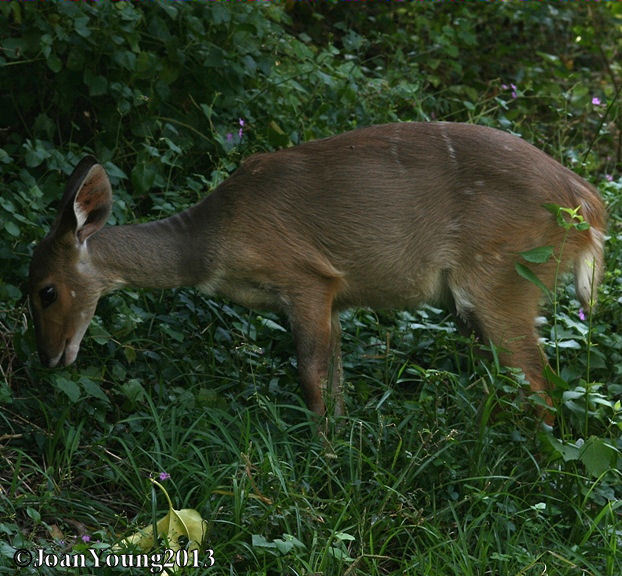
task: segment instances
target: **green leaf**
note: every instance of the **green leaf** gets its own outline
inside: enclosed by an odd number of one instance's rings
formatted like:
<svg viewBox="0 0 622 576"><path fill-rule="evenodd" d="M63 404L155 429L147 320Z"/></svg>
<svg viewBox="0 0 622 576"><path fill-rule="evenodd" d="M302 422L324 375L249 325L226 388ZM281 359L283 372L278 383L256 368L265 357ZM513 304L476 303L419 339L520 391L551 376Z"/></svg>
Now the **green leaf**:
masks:
<svg viewBox="0 0 622 576"><path fill-rule="evenodd" d="M618 453L614 447L609 444L602 438L591 436L584 444L580 450L579 458L584 465L588 473L595 477L598 477L608 470L614 468L616 463Z"/></svg>
<svg viewBox="0 0 622 576"><path fill-rule="evenodd" d="M77 33L83 38L88 38L91 34L88 24L89 24L89 20L88 16L81 16L74 19L74 28Z"/></svg>
<svg viewBox="0 0 622 576"><path fill-rule="evenodd" d="M50 157L50 153L39 140L35 140L34 143L28 139L24 147L26 148L25 159L26 165L31 168L38 166Z"/></svg>
<svg viewBox="0 0 622 576"><path fill-rule="evenodd" d="M294 544L292 542L281 540L283 539L275 539L274 542L276 546L280 553L284 555L288 553L294 548Z"/></svg>
<svg viewBox="0 0 622 576"><path fill-rule="evenodd" d="M108 82L106 78L102 76L96 74L88 69L84 71L84 82L88 87L90 96L99 96L107 93L108 89Z"/></svg>
<svg viewBox="0 0 622 576"><path fill-rule="evenodd" d="M20 233L20 231L18 227L15 223L11 221L7 221L4 226L5 229L11 236L15 237L19 237Z"/></svg>
<svg viewBox="0 0 622 576"><path fill-rule="evenodd" d="M74 382L62 376L58 376L54 381L55 387L66 394L72 403L76 403L80 397L81 392L79 386Z"/></svg>
<svg viewBox="0 0 622 576"><path fill-rule="evenodd" d="M579 350L583 347L580 343L573 339L567 339L565 340L557 340L556 345L561 349L572 349Z"/></svg>
<svg viewBox="0 0 622 576"><path fill-rule="evenodd" d="M90 338L100 345L104 345L108 343L111 339L110 333L102 326L100 322L93 322L89 328L89 334Z"/></svg>
<svg viewBox="0 0 622 576"><path fill-rule="evenodd" d="M580 450L577 446L567 443L563 443L557 439L552 436L546 436L549 442L551 447L563 458L564 462L578 460L580 455Z"/></svg>
<svg viewBox="0 0 622 576"><path fill-rule="evenodd" d="M269 143L276 148L282 148L287 146L289 142L289 137L276 122L277 121L272 120L268 125L267 130L267 135Z"/></svg>
<svg viewBox="0 0 622 576"><path fill-rule="evenodd" d="M167 2L164 2L160 4L160 8L164 10L164 11L172 20L176 20L178 15L178 10L177 6Z"/></svg>
<svg viewBox="0 0 622 576"><path fill-rule="evenodd" d="M580 399L585 397L585 391L577 390L568 390L564 392L563 391L562 399L564 402L572 400Z"/></svg>
<svg viewBox="0 0 622 576"><path fill-rule="evenodd" d="M128 362L129 363L131 364L136 361L136 350L130 346L125 346L124 345L123 350L124 355Z"/></svg>
<svg viewBox="0 0 622 576"><path fill-rule="evenodd" d="M47 64L51 71L55 73L59 73L62 69L62 62L56 54L52 53L47 59Z"/></svg>
<svg viewBox="0 0 622 576"><path fill-rule="evenodd" d="M7 382L0 382L0 405L5 404L11 404L13 400L12 396L12 392Z"/></svg>
<svg viewBox="0 0 622 576"><path fill-rule="evenodd" d="M136 66L136 55L132 52L128 50L117 52L113 53L113 60L119 65L123 68L129 71L135 70Z"/></svg>
<svg viewBox="0 0 622 576"><path fill-rule="evenodd" d="M353 561L353 558L350 557L347 552L339 548L335 547L330 547L327 552L334 558L338 560L349 562Z"/></svg>
<svg viewBox="0 0 622 576"><path fill-rule="evenodd" d="M559 375L547 364L544 370L544 374L547 381L557 390L568 390L568 383Z"/></svg>
<svg viewBox="0 0 622 576"><path fill-rule="evenodd" d="M279 332L288 333L288 330L281 325L274 321L268 318L258 317L260 324L268 330L281 331Z"/></svg>
<svg viewBox="0 0 622 576"><path fill-rule="evenodd" d="M515 269L519 275L538 287L549 297L551 293L550 291L535 274L532 270L525 266L519 263L515 263Z"/></svg>
<svg viewBox="0 0 622 576"><path fill-rule="evenodd" d="M274 548L277 546L272 542L268 541L263 535L259 534L253 534L252 536L251 543L253 547L264 548Z"/></svg>
<svg viewBox="0 0 622 576"><path fill-rule="evenodd" d="M2 40L2 47L4 52L8 57L16 59L22 57L26 51L28 47L27 41L23 38L7 38ZM42 38L45 36L44 34Z"/></svg>
<svg viewBox="0 0 622 576"><path fill-rule="evenodd" d="M157 174L156 170L151 164L141 163L135 166L131 174L131 179L132 185L136 191L136 192L141 194L149 191L154 184Z"/></svg>
<svg viewBox="0 0 622 576"><path fill-rule="evenodd" d="M142 402L146 400L147 394L141 382L137 379L130 379L125 383L120 386L121 390L126 397L133 403Z"/></svg>
<svg viewBox="0 0 622 576"><path fill-rule="evenodd" d="M38 511L31 507L27 507L27 511L26 509L27 514L33 521L36 524L40 523L41 519L41 515L40 515L39 511Z"/></svg>
<svg viewBox="0 0 622 576"><path fill-rule="evenodd" d="M543 246L527 251L519 253L525 260L531 263L543 263L548 262L554 251L553 246Z"/></svg>
<svg viewBox="0 0 622 576"><path fill-rule="evenodd" d="M0 300L4 299L7 301L11 300L16 301L22 297L22 293L19 287L12 284L4 284L0 279Z"/></svg>
<svg viewBox="0 0 622 576"><path fill-rule="evenodd" d="M81 385L87 396L97 398L103 401L108 404L110 403L108 396L104 392L99 384L89 378L85 377L81 377L79 381Z"/></svg>
<svg viewBox="0 0 622 576"><path fill-rule="evenodd" d="M84 50L80 47L73 47L69 52L67 57L66 62L67 69L77 72L84 70L86 65L86 59Z"/></svg>
<svg viewBox="0 0 622 576"><path fill-rule="evenodd" d="M0 162L4 164L8 164L12 162L14 160L13 159L4 149L0 148Z"/></svg>
<svg viewBox="0 0 622 576"><path fill-rule="evenodd" d="M162 324L160 328L165 333L173 339L178 342L183 342L185 337L184 333L173 328L168 324Z"/></svg>

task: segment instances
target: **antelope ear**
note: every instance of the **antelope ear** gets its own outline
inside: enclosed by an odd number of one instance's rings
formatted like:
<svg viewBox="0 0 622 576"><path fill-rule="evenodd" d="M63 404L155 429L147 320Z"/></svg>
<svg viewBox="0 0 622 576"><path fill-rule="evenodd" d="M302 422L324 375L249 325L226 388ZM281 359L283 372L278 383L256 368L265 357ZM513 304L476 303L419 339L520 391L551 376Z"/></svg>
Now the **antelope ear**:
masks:
<svg viewBox="0 0 622 576"><path fill-rule="evenodd" d="M95 164L90 169L81 184L74 199L73 208L76 219L76 226L75 233L78 239L82 243L91 235L103 227L110 213L112 204L112 194L110 182L104 169L100 164Z"/></svg>
<svg viewBox="0 0 622 576"><path fill-rule="evenodd" d="M93 157L86 157L78 165L70 177L63 198L56 233L71 232L81 244L90 236L102 228L110 214L112 203L112 192L110 182L104 169Z"/></svg>

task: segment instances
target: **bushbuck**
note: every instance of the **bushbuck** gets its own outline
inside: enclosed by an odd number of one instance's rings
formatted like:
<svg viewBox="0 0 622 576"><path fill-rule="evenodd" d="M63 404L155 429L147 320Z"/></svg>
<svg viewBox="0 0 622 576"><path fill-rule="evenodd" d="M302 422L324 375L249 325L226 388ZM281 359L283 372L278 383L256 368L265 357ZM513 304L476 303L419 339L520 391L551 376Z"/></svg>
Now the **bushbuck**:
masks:
<svg viewBox="0 0 622 576"><path fill-rule="evenodd" d="M104 227L112 205L111 185L103 167L92 157L83 158L70 177L51 231L35 249L30 268L30 293L39 355L44 365L72 364L101 296L124 286L163 288L193 286L210 295L222 296L250 308L278 310L288 318L295 341L300 381L308 408L322 415L331 396L337 413L342 409L339 311L347 307L410 308L425 303L445 303L498 350L501 363L522 369L533 391L546 396L549 388L535 325L542 288L516 271L521 254L543 246L553 248L553 258L538 264L527 264L547 288L553 288L560 269L574 268L576 293L585 308L593 306L602 272L606 211L595 188L540 150L514 135L480 125L441 123L397 123L368 127L274 152L254 155L200 203L176 215L149 223ZM573 209L585 220L582 226L562 227L551 206Z"/></svg>

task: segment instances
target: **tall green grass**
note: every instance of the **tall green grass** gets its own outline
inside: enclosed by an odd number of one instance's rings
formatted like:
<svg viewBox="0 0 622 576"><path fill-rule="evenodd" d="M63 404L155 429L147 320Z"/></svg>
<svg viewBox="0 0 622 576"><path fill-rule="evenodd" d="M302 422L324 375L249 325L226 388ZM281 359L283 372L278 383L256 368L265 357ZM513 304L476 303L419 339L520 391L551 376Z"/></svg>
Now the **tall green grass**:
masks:
<svg viewBox="0 0 622 576"><path fill-rule="evenodd" d="M288 335L246 312L225 306L218 310L236 321L240 330L226 348L205 348L200 334L191 329L175 349L168 338L152 342L154 355L171 373L165 378L155 366L151 373L126 374L141 387L138 395L111 386L105 372L98 382L109 403L90 396L71 404L64 393L52 384L44 396L38 388L26 390L2 416L16 434L4 451L0 564L10 574L14 549L44 546L48 551L77 553L86 546L107 547L166 513L166 502L158 495L153 499L149 478L166 471L171 477L164 482L176 508L195 508L208 523L205 546L214 551L214 567L181 571L188 574L428 574L432 575L507 574L586 574L616 576L620 570L619 472L613 460L597 478L579 457L565 461L551 445L562 440L538 428L535 418L515 404L518 390L513 374L478 356L475 342L456 336L449 320L436 310L380 318L364 311L344 315L347 417L330 419L325 433L318 433L317 423L299 400ZM22 571L35 574L82 573L57 567ZM204 364L202 377L192 373L191 365ZM216 359L220 354L236 356L236 362ZM104 417L92 417L97 401ZM93 341L84 353L102 348ZM119 568L106 568L103 573L121 573ZM428 323L417 329L421 313Z"/></svg>

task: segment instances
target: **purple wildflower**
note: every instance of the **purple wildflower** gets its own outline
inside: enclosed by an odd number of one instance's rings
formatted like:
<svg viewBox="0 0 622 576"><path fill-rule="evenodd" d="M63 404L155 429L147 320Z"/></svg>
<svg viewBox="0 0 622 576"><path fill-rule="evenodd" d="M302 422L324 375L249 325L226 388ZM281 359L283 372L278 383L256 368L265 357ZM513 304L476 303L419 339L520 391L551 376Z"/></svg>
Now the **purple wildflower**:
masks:
<svg viewBox="0 0 622 576"><path fill-rule="evenodd" d="M609 174L607 174L606 173L605 178L608 182L612 182L613 180L613 175Z"/></svg>
<svg viewBox="0 0 622 576"><path fill-rule="evenodd" d="M167 472L161 472L159 475L160 482L161 481L165 481L171 478L170 474Z"/></svg>
<svg viewBox="0 0 622 576"><path fill-rule="evenodd" d="M231 143L233 140L233 134L231 133L227 133L226 138L228 143Z"/></svg>
<svg viewBox="0 0 622 576"><path fill-rule="evenodd" d="M592 105L596 106L600 106L602 104L601 99L595 96L595 97L592 98Z"/></svg>
<svg viewBox="0 0 622 576"><path fill-rule="evenodd" d="M518 96L517 91L517 87L516 85L512 83L508 85L508 84L502 84L501 87L503 91L511 90L511 95L512 99L516 99Z"/></svg>
<svg viewBox="0 0 622 576"><path fill-rule="evenodd" d="M85 534L81 538L84 543L86 543L90 542L91 539L90 536Z"/></svg>
<svg viewBox="0 0 622 576"><path fill-rule="evenodd" d="M584 311L583 308L580 308L578 314L580 320L584 322L585 320L586 322L586 316Z"/></svg>

